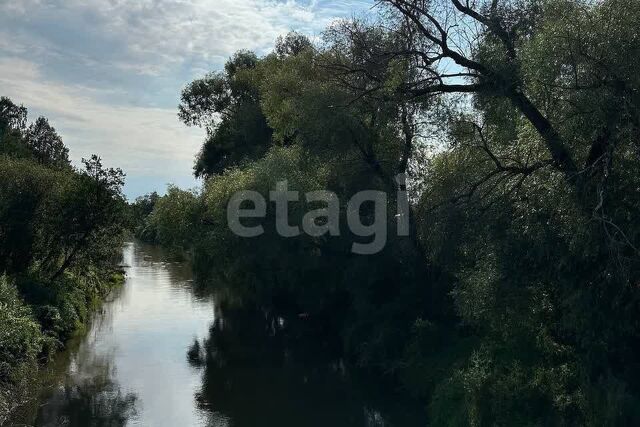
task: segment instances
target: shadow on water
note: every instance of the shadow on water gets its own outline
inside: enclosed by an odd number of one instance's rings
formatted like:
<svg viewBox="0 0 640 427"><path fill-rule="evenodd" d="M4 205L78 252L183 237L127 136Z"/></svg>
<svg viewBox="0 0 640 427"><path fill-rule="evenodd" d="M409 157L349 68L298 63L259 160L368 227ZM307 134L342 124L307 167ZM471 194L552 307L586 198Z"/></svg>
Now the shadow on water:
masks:
<svg viewBox="0 0 640 427"><path fill-rule="evenodd" d="M272 319L259 310L247 308L218 309L216 320L206 341L191 348L190 357L197 367L203 362L196 356L197 351L205 359L203 385L196 397L200 408L210 414L212 425L230 425L239 427L262 426L292 427L299 426L422 426L423 415L416 402L407 402L371 379L348 371L339 356L339 348L308 341L300 342L299 338L291 339L289 328L282 319Z"/></svg>
<svg viewBox="0 0 640 427"><path fill-rule="evenodd" d="M340 359L338 347L325 340L303 338L304 321L290 323L260 310L221 303L231 299L216 299L203 289L195 289L189 264L175 261L157 248L132 242L125 247L123 257L127 272L126 286L114 292L94 317L88 330L69 344L67 350L59 354L43 376L44 389L39 400L18 415L16 425L55 426L230 426L234 427L265 426L283 427L304 426L419 426L424 418L419 405L408 403L380 384L379 378L371 380L347 369Z"/></svg>

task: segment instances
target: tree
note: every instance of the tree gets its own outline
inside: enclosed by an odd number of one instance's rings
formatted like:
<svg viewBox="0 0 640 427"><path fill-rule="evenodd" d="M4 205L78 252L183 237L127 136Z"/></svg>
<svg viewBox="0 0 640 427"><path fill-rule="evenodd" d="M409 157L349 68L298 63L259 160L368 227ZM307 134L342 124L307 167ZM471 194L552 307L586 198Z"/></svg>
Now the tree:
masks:
<svg viewBox="0 0 640 427"><path fill-rule="evenodd" d="M173 186L169 186L167 190L167 194L158 199L150 216L148 222L158 243L159 243L173 251L177 254L191 249L198 234L200 223L201 213L199 195L194 191L185 191Z"/></svg>
<svg viewBox="0 0 640 427"><path fill-rule="evenodd" d="M436 425L444 422L455 408L466 408L460 424L520 425L526 423L631 424L637 422L634 370L640 332L630 320L638 309L640 298L636 284L640 273L637 226L629 219L638 208L638 193L626 191L638 184L637 159L638 76L629 70L637 61L624 56L639 49L636 25L639 10L627 1L584 2L451 2L389 1L390 13L397 18L395 27L408 38L417 35L413 48L386 52L407 59L417 71L395 87L412 102L437 99L447 101L450 110L443 125L448 137L427 165L420 210L428 257L456 278L451 293L462 322L480 341L473 352L460 358L460 369L436 388L431 400ZM365 80L365 73L349 69Z"/></svg>
<svg viewBox="0 0 640 427"><path fill-rule="evenodd" d="M593 187L587 183L594 175L582 171L607 169L604 146L613 147L603 143L618 126L627 123L637 123L637 100L634 94L635 76L630 73L623 59L611 54L635 39L631 28L617 23L630 21L629 15L621 16L628 10L637 10L624 1L607 1L600 7L589 7L586 2L574 1L556 3L546 2L467 1L445 0L426 2L419 0L386 0L389 12L385 17L390 19L401 42L376 51L357 28L347 28L341 33L361 37L365 53L370 53L374 64L390 57L406 63L412 71L401 76L394 88L413 103L448 94L476 94L480 100L495 97L507 100L537 133L547 151L550 162L545 162L535 167L552 167L564 175L568 185L593 197ZM617 97L624 107L620 112L607 115L607 124L600 120L592 122L583 140L573 140L559 128L563 120L574 120L585 115L577 108L567 108L577 94L590 92L608 98ZM383 97L388 87L370 69L337 62L350 81L369 82L362 84L357 97ZM563 55L566 69L556 69L541 80L535 72L542 69L551 71L552 60L560 59L556 54ZM529 166L500 164L499 168L506 166L510 173L530 174ZM556 49L542 52L535 47L551 36L556 44ZM545 101L550 95L568 103L558 108L558 102L552 109ZM602 28L616 28L613 37L604 33ZM588 19L604 20L593 26ZM572 15L573 21L561 18ZM553 35L552 27L560 32ZM548 17L559 17L553 22ZM592 198L588 205L595 205Z"/></svg>
<svg viewBox="0 0 640 427"><path fill-rule="evenodd" d="M23 106L16 106L8 97L0 97L0 136L10 131L22 132L26 129L27 115L27 109Z"/></svg>
<svg viewBox="0 0 640 427"><path fill-rule="evenodd" d="M0 100L0 153L15 157L27 157L31 156L31 152L24 142L24 135L26 131L27 117L27 109L23 106L16 106L9 98L1 97Z"/></svg>
<svg viewBox="0 0 640 427"><path fill-rule="evenodd" d="M314 48L308 37L302 34L295 32L290 32L285 36L279 36L276 41L274 50L277 56L282 59L289 56L295 56Z"/></svg>
<svg viewBox="0 0 640 427"><path fill-rule="evenodd" d="M82 160L84 167L74 183L73 191L69 193L64 205L66 219L60 231L60 238L63 246L61 259L54 271L51 280L57 279L83 255L94 263L109 262L104 257L103 249L109 251L113 250L105 243L118 236L126 219L124 214L125 204L122 189L124 182L125 174L118 168L105 168L102 164L101 158L93 154L91 158Z"/></svg>
<svg viewBox="0 0 640 427"><path fill-rule="evenodd" d="M197 159L194 170L196 177L206 177L223 171L246 160L256 159L265 153L271 142L271 131L262 112L259 102L256 78L253 72L258 62L257 57L252 52L240 51L225 64L225 73L214 73L190 83L183 91L179 111L179 118L186 124L190 126L196 125L205 128L207 132L207 138Z"/></svg>
<svg viewBox="0 0 640 427"><path fill-rule="evenodd" d="M47 119L43 117L39 117L34 123L30 125L26 133L26 140L28 145L34 153L35 157L40 163L51 166L60 167L68 167L70 163L68 156L69 151L56 131L49 123Z"/></svg>

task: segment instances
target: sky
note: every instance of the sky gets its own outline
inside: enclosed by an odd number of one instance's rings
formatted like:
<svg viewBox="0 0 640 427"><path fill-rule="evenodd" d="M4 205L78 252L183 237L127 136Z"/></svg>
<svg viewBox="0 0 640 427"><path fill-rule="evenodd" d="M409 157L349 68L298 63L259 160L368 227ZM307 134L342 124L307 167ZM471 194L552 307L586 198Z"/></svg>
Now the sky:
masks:
<svg viewBox="0 0 640 427"><path fill-rule="evenodd" d="M152 191L164 192L168 182L188 189L199 184L192 176L192 164L204 137L202 129L185 127L177 118L177 107L181 90L187 83L211 71L220 70L228 57L239 49L250 49L261 55L269 52L278 36L293 29L316 38L332 20L358 15L372 7L373 1L361 0L81 0L0 0L0 96L6 96L28 108L30 121L41 115L48 117L69 148L71 160L75 164L94 153L99 154L107 166L122 168L128 176L124 192L130 200Z"/></svg>

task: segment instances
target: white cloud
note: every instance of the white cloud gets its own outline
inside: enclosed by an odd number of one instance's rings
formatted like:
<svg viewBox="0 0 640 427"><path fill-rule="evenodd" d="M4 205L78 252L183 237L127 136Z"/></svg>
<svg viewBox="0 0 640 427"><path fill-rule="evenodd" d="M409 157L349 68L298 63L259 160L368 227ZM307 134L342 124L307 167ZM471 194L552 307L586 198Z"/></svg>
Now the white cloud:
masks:
<svg viewBox="0 0 640 427"><path fill-rule="evenodd" d="M63 18L60 22L72 22L80 28L121 42L126 49L118 54L123 58L112 63L127 71L138 71L143 74L158 73L160 68L195 60L207 62L228 56L239 49L247 48L263 52L272 45L276 37L293 29L316 35L336 16L347 13L345 2L335 1L320 5L316 0L304 5L292 0L96 0L88 2L83 0L21 0L19 6L10 1L0 6L0 11L11 17L33 21L39 17L49 19ZM47 43L46 36L30 44ZM354 1L351 6L362 6L362 1Z"/></svg>
<svg viewBox="0 0 640 427"><path fill-rule="evenodd" d="M81 86L67 85L48 81L36 64L24 60L0 58L0 85L3 89L3 94L29 107L31 120L36 113L46 115L57 129L70 149L71 156L76 163L82 158L94 153L100 154L109 165L122 167L128 174L138 176L165 176L186 175L190 173L194 157L202 141L202 132L187 128L178 121L175 109L105 105L94 100L101 91Z"/></svg>
<svg viewBox="0 0 640 427"><path fill-rule="evenodd" d="M203 132L187 128L176 119L179 91L189 80L223 64L226 58L239 49L251 49L260 54L271 48L277 36L294 29L315 37L333 20L367 8L373 3L368 0L300 0L306 3L286 0L0 0L0 95L9 96L28 107L33 115L46 115L64 138L74 161L93 153L101 154L109 165L122 167L133 179L156 177L159 191L168 180L189 180L194 157L202 142Z"/></svg>

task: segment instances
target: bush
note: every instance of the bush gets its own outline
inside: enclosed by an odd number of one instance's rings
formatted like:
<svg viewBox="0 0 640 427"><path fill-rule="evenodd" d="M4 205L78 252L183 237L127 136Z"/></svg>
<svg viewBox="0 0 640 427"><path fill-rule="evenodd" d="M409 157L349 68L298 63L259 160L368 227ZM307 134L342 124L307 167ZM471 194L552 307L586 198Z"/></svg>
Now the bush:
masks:
<svg viewBox="0 0 640 427"><path fill-rule="evenodd" d="M0 424L2 424L4 416L22 400L28 379L28 373L37 368L37 362L47 340L41 330L40 326L33 316L32 311L19 296L18 292L13 283L8 280L6 276L0 276Z"/></svg>

